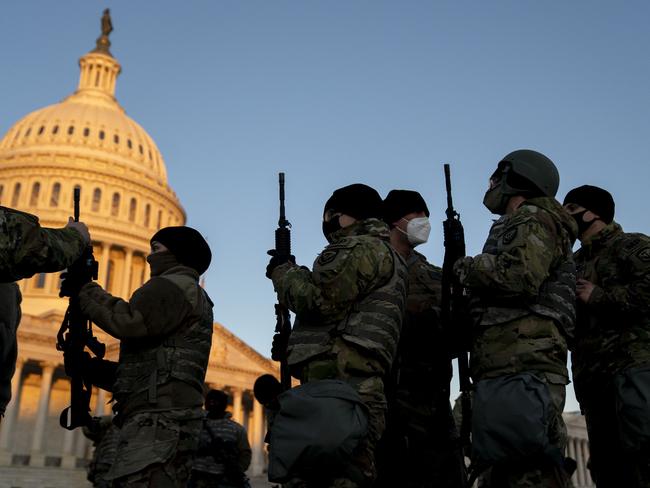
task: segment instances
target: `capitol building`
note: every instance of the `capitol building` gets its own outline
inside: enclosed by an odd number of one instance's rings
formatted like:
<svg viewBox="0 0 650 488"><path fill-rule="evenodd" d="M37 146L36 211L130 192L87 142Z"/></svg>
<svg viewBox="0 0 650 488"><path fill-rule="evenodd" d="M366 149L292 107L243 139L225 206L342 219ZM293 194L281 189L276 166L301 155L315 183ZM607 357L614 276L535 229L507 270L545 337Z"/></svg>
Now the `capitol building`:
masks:
<svg viewBox="0 0 650 488"><path fill-rule="evenodd" d="M155 142L139 124L128 116L115 97L116 84L122 67L110 50L109 29L104 27L95 49L79 58L80 76L77 90L60 102L32 112L14 124L0 141L0 204L39 216L44 227L62 228L72 213L74 188L81 189L80 214L91 233L95 258L99 261L98 283L114 295L127 298L149 278L146 257L149 252L149 238L161 227L186 224L186 214L168 179L164 160ZM85 467L93 447L79 429L68 431L59 426L59 414L70 402L69 381L64 371L62 353L55 349L56 338L68 301L58 297L59 274L38 274L19 283L23 297L22 308L23 316L18 332L19 357L12 383L12 398L0 428L0 487L57 487L90 486L85 480ZM253 454L249 475L260 475L265 467L264 437L266 424L262 406L252 398L252 386L258 376L266 373L277 374L277 364L262 356L220 324L216 322L206 382L209 387L227 390L231 397L233 418L247 428ZM91 404L95 415L110 415L110 393L95 388ZM107 347L107 359L117 360L119 346L117 341L96 328L95 333ZM111 23L106 13L102 23Z"/></svg>

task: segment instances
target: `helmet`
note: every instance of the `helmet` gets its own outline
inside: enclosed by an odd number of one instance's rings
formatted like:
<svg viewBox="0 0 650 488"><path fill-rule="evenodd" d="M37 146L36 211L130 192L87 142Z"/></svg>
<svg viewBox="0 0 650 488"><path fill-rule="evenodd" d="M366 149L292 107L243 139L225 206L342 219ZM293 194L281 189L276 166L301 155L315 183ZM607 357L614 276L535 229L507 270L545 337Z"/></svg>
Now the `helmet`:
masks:
<svg viewBox="0 0 650 488"><path fill-rule="evenodd" d="M527 149L522 149L511 152L500 161L497 171L505 174L504 193L512 195L539 191L544 195L550 197L555 197L559 186L559 173L554 163L546 156L538 152Z"/></svg>

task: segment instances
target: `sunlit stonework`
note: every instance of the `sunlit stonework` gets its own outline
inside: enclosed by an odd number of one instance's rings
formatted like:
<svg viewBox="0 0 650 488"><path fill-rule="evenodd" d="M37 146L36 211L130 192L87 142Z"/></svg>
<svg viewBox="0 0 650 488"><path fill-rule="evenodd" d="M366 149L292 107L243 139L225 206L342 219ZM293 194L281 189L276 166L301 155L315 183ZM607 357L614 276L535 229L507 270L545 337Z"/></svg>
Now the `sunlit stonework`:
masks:
<svg viewBox="0 0 650 488"><path fill-rule="evenodd" d="M154 141L141 126L128 116L115 97L115 86L122 67L109 50L110 18L105 15L97 47L79 60L80 78L77 90L59 103L34 111L14 124L0 142L0 201L2 205L19 209L39 216L42 226L62 227L72 213L72 196L74 187L81 187L81 215L91 231L95 256L99 263L99 283L116 296L127 297L149 277L146 261L151 234L163 226L185 224L186 215L168 180L164 161ZM59 412L69 403L69 384L63 370L62 355L55 348L55 338L68 301L58 297L58 274L42 274L21 282L23 319L18 331L19 360L12 387L13 396L0 432L0 486L85 486L83 466L89 454L89 444L79 430L68 433L58 425ZM248 428L254 454L251 472L260 473L264 463L262 447L265 423L260 405L252 400L251 389L255 379L259 374L276 372L275 364L260 355L219 324L215 323L210 366L206 381L210 386L227 389L233 398L232 415ZM109 394L97 389L93 397L93 407L98 414L110 413ZM116 341L99 331L95 334L108 345L108 359L116 359L118 348Z"/></svg>

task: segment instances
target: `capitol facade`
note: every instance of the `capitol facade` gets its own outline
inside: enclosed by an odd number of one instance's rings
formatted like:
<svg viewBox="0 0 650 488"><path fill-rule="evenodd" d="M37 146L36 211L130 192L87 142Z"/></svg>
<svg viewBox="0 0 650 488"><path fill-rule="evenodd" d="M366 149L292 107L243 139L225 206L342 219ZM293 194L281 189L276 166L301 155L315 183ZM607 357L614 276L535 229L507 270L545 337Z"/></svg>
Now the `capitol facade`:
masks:
<svg viewBox="0 0 650 488"><path fill-rule="evenodd" d="M140 125L128 116L115 97L116 83L122 68L111 52L106 31L97 41L97 47L79 59L80 75L77 91L60 102L32 112L14 124L0 141L0 204L39 216L44 227L63 227L72 213L74 188L81 189L80 214L91 233L95 258L99 261L98 283L114 295L127 298L149 278L146 257L149 252L149 238L161 227L186 224L186 213L168 181L164 159L154 141ZM69 403L70 394L69 381L64 371L62 354L55 348L56 338L68 301L58 297L59 274L39 274L19 283L23 296L22 319L18 332L19 357L12 385L13 396L0 429L0 486L39 486L59 487L86 486L84 468L93 448L80 430L68 431L59 426L59 414ZM246 426L253 451L250 475L259 475L265 467L264 437L266 424L262 407L252 397L252 386L258 376L266 373L277 374L277 364L262 356L220 324L215 323L207 380L208 387L227 390L232 399L231 409L234 419ZM95 388L92 399L94 415L110 414L110 393ZM107 359L116 360L120 346L116 340L97 329L95 333L107 347Z"/></svg>

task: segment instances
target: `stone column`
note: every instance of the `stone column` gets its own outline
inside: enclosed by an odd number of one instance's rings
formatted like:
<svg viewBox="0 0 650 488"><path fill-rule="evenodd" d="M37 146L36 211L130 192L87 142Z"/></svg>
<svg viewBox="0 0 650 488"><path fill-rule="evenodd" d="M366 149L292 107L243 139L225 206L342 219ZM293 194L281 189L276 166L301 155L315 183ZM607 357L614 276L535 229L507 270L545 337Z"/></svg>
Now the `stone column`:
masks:
<svg viewBox="0 0 650 488"><path fill-rule="evenodd" d="M99 417L106 415L106 392L102 389L98 388L97 391L96 402L95 415Z"/></svg>
<svg viewBox="0 0 650 488"><path fill-rule="evenodd" d="M72 469L76 467L76 458L74 454L74 448L75 434L76 430L70 430L64 429L64 435L62 452L62 456L61 467L66 468Z"/></svg>
<svg viewBox="0 0 650 488"><path fill-rule="evenodd" d="M122 280L122 295L120 295L126 299L130 298L131 290L131 281L132 269L133 250L127 248L124 264Z"/></svg>
<svg viewBox="0 0 650 488"><path fill-rule="evenodd" d="M574 439L570 437L567 441L567 456L572 459L576 461L576 456L574 446ZM577 468L573 475L572 474L571 481L575 487L576 483L577 485Z"/></svg>
<svg viewBox="0 0 650 488"><path fill-rule="evenodd" d="M239 388L233 388L233 420L243 425L242 395L242 390Z"/></svg>
<svg viewBox="0 0 650 488"><path fill-rule="evenodd" d="M30 464L32 466L45 466L45 456L43 452L43 443L49 408L50 394L51 393L52 381L55 365L51 363L42 363L42 376L39 400L32 441Z"/></svg>
<svg viewBox="0 0 650 488"><path fill-rule="evenodd" d="M576 475L577 475L578 486L583 486L586 480L585 476L586 466L586 461L583 457L583 453L581 443L583 442L579 439L574 439L576 455L577 467Z"/></svg>
<svg viewBox="0 0 650 488"><path fill-rule="evenodd" d="M251 441L252 457L250 469L250 474L253 476L260 476L263 472L264 466L263 439L262 441L263 429L263 412L262 405L257 401L253 399L253 404Z"/></svg>
<svg viewBox="0 0 650 488"><path fill-rule="evenodd" d="M591 478L589 469L587 467L587 463L589 460L589 455L590 457L588 442L587 440L582 440L581 444L582 452L584 463L584 486L588 486L592 484L592 480Z"/></svg>
<svg viewBox="0 0 650 488"><path fill-rule="evenodd" d="M109 261L110 255L110 244L103 242L102 245L102 250L101 257L99 263L98 280L100 285L105 288Z"/></svg>
<svg viewBox="0 0 650 488"><path fill-rule="evenodd" d="M11 387L12 397L6 409L4 418L2 421L0 433L0 465L11 465L13 454L11 450L13 430L18 417L22 390L22 372L24 360L18 358L16 364L16 369L12 378Z"/></svg>

